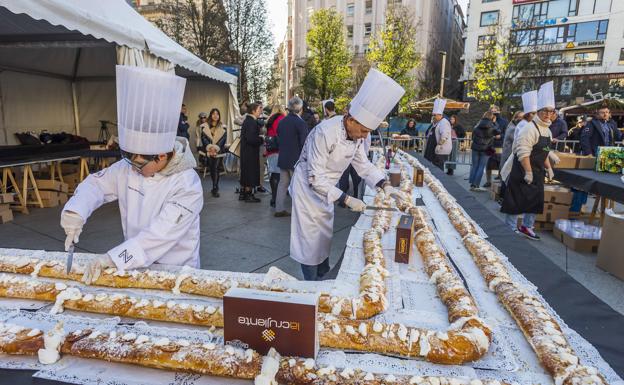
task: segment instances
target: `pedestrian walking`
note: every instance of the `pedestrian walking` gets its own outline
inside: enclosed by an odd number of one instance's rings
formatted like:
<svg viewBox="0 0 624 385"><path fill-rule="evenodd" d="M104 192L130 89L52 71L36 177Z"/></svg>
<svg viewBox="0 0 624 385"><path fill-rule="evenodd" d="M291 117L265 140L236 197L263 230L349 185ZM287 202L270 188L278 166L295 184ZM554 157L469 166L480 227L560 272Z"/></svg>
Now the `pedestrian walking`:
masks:
<svg viewBox="0 0 624 385"><path fill-rule="evenodd" d="M496 137L500 137L501 134L496 125L496 115L490 111L486 111L480 121L473 130L471 147L472 153L472 160L469 178L470 187L471 191L487 191L480 187L482 177L489 158L494 154L493 144Z"/></svg>
<svg viewBox="0 0 624 385"><path fill-rule="evenodd" d="M552 139L550 125L556 117L553 82L548 82L540 87L538 94L537 116L519 133L512 150L514 158L510 157L503 168L501 175L506 182L506 189L501 208L501 212L506 214L506 222L515 232L519 233L532 240L539 240L540 238L534 230L535 215L543 213L544 199L544 178L552 179L554 175L548 156ZM521 227L517 225L518 215L523 215Z"/></svg>
<svg viewBox="0 0 624 385"><path fill-rule="evenodd" d="M288 115L279 122L277 129L277 133L280 149L278 159L278 166L280 170L280 177L277 190L275 212L275 217L286 217L292 215L286 208L285 203L288 190L294 170L295 165L298 161L308 133L308 129L307 125L300 116L303 108L303 101L298 97L293 97L288 104Z"/></svg>
<svg viewBox="0 0 624 385"><path fill-rule="evenodd" d="M275 208L277 192L280 176L280 170L278 165L279 149L279 142L277 134L277 128L279 123L286 115L285 109L280 105L273 106L271 115L267 121L267 134L265 138L265 156L267 160L267 164L269 175L269 183L271 191L271 197L270 206Z"/></svg>
<svg viewBox="0 0 624 385"><path fill-rule="evenodd" d="M201 143L200 149L207 155L204 160L209 169L212 183L211 193L213 197L219 197L219 186L220 174L219 167L222 160L218 155L223 154L226 149L226 128L221 121L220 111L214 107L208 115L208 123L205 118L201 116L206 114L204 113L200 114L200 121L204 121L200 125L199 136Z"/></svg>
<svg viewBox="0 0 624 385"><path fill-rule="evenodd" d="M493 171L499 171L502 164L501 159L502 150L505 131L509 123L501 114L499 106L495 105L491 105L490 110L496 118L495 123L499 133L499 135L494 138L493 147L493 152L488 160L486 168L486 182L483 186L489 188L491 185Z"/></svg>

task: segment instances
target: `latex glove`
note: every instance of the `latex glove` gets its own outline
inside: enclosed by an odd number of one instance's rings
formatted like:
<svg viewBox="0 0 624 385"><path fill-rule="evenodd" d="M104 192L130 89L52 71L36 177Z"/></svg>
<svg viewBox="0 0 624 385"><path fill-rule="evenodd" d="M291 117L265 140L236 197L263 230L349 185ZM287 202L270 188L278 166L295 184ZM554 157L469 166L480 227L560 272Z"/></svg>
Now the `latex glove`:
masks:
<svg viewBox="0 0 624 385"><path fill-rule="evenodd" d="M549 152L548 156L551 163L554 163L554 165L560 164L561 160L553 151Z"/></svg>
<svg viewBox="0 0 624 385"><path fill-rule="evenodd" d="M363 212L366 208L366 204L361 200L351 196L347 196L345 200L345 205L349 207L352 211L357 212Z"/></svg>
<svg viewBox="0 0 624 385"><path fill-rule="evenodd" d="M553 180L554 178L554 172L552 168L546 168L546 173L548 181L549 180Z"/></svg>
<svg viewBox="0 0 624 385"><path fill-rule="evenodd" d="M82 280L85 284L89 285L93 282L97 281L101 274L102 270L112 267L116 267L114 263L108 254L101 254L103 255L98 255L89 261L85 269Z"/></svg>
<svg viewBox="0 0 624 385"><path fill-rule="evenodd" d="M68 251L71 244L79 242L79 236L81 233L85 222L82 217L78 214L74 212L68 211L63 211L61 215L61 219L60 224L64 230L66 235L65 246L65 251Z"/></svg>
<svg viewBox="0 0 624 385"><path fill-rule="evenodd" d="M435 149L435 152L436 154L441 152L442 151L442 147L441 145L437 145Z"/></svg>
<svg viewBox="0 0 624 385"><path fill-rule="evenodd" d="M533 180L533 173L531 172L525 172L525 174L524 179L527 184L532 184Z"/></svg>

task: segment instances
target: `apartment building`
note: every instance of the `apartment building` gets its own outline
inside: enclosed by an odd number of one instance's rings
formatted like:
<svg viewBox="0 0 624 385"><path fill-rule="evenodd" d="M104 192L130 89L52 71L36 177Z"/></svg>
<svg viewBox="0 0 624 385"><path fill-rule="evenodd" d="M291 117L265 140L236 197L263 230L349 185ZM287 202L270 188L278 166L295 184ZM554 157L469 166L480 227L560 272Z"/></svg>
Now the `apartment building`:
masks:
<svg viewBox="0 0 624 385"><path fill-rule="evenodd" d="M292 76L291 92L300 82L303 75L303 65L308 55L306 35L310 27L311 16L317 10L327 8L336 9L343 16L348 45L354 54L354 65L363 60L376 31L384 26L386 8L395 4L401 4L411 8L417 27L418 49L422 56L422 64L415 74L421 81L421 87L425 87L431 92L438 91L441 73L441 51L447 52L445 83L445 95L452 97L459 96L461 88L459 81L462 70L463 41L462 37L465 25L462 11L456 0L290 0L291 17L292 51L293 63L291 68Z"/></svg>
<svg viewBox="0 0 624 385"><path fill-rule="evenodd" d="M555 89L558 101L562 104L574 103L581 100L589 92L595 93L599 92L624 95L624 11L624 0L471 0L468 9L468 24L465 35L465 62L463 80L470 81L474 63L480 56L489 39L493 38L491 34L493 26L499 25L509 33L510 39L519 47L520 53L531 53L540 57L539 62L546 64L548 77L555 81ZM535 87L533 75L522 74L525 88Z"/></svg>

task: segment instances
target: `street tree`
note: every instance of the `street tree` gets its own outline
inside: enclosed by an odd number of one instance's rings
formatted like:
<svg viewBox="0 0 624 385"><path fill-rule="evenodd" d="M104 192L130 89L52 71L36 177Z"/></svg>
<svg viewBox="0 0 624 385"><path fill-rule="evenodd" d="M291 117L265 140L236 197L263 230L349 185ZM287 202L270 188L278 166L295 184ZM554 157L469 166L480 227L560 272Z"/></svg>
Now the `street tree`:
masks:
<svg viewBox="0 0 624 385"><path fill-rule="evenodd" d="M310 21L311 27L306 36L306 40L309 51L306 64L304 66L304 73L302 83L305 98L309 100L313 98L327 99L331 97L337 98L344 95L348 89L352 75L350 66L352 55L347 47L345 38L346 32L342 17L335 9L321 9L313 13Z"/></svg>
<svg viewBox="0 0 624 385"><path fill-rule="evenodd" d="M415 18L412 11L407 6L395 5L387 9L383 28L378 29L370 42L369 51L366 56L369 63L398 82L407 91L400 102L400 106L405 106L416 94L416 82L415 71L421 63L421 56L417 49L417 36Z"/></svg>
<svg viewBox="0 0 624 385"><path fill-rule="evenodd" d="M489 104L497 104L502 108L508 105L511 99L520 92L522 83L520 77L522 70L522 49L518 42L520 38L516 34L512 34L509 29L498 24L490 29L489 37L483 44L483 52L475 61L472 66L472 80L469 85L468 96Z"/></svg>
<svg viewBox="0 0 624 385"><path fill-rule="evenodd" d="M158 6L163 15L155 23L164 33L206 62L213 64L220 63L230 63L232 59L228 32L226 24L227 16L222 0L163 0Z"/></svg>
<svg viewBox="0 0 624 385"><path fill-rule="evenodd" d="M272 43L273 37L268 24L268 17L265 0L223 0L227 14L227 24L230 36L230 42L234 57L232 61L240 66L240 76L239 80L240 90L240 99L241 103L262 99L267 91L267 87L270 76L270 68L274 55Z"/></svg>

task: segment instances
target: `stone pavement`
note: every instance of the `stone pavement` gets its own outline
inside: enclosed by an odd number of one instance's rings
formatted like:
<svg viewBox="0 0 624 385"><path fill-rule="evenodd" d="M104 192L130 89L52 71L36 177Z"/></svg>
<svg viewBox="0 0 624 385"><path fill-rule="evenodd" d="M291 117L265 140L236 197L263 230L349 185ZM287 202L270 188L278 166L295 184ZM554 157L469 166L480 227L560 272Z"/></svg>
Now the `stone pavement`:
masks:
<svg viewBox="0 0 624 385"><path fill-rule="evenodd" d="M538 232L541 237L541 241L526 240L539 250L553 262L598 297L618 312L624 314L624 282L595 266L597 255L593 253L582 253L568 249L548 231ZM489 192L474 192L477 199L493 214L504 220L504 214L500 213L500 206L490 198ZM467 190L469 190L468 178L469 172L469 166L459 165L454 174L456 181ZM590 210L593 203L591 198L584 210ZM481 183L485 183L485 174Z"/></svg>
<svg viewBox="0 0 624 385"><path fill-rule="evenodd" d="M235 176L222 177L220 198L213 198L210 193L211 185L209 176L203 181L205 201L200 220L201 228L200 249L201 267L205 269L247 272L266 272L270 266L275 266L296 277L302 279L300 266L289 257L290 218L275 218L269 204L270 194L258 194L262 203L247 203L238 201L238 195L234 193L238 183ZM15 213L14 221L0 225L0 247L8 248L41 249L56 251L63 251L64 233L59 224L61 207L40 209L34 207L29 215ZM98 253L102 253L123 241L118 206L115 201L98 209L88 220L75 251ZM333 267L342 255L351 226L356 222L358 216L347 209L336 207L336 213L330 261Z"/></svg>

